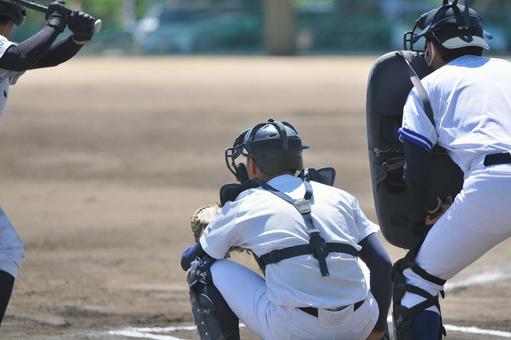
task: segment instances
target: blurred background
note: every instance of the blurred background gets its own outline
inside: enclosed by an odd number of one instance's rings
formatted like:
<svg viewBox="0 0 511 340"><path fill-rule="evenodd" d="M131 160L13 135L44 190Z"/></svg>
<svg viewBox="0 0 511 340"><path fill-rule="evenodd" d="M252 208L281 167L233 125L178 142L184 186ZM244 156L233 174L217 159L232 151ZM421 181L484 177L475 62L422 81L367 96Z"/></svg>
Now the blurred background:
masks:
<svg viewBox="0 0 511 340"><path fill-rule="evenodd" d="M84 52L90 54L127 55L160 54L259 54L282 55L367 53L371 54L402 48L402 37L404 32L411 29L420 14L441 4L441 0L170 0L68 0L67 4L74 8L80 8L103 19L104 27ZM486 29L495 36L491 42L492 53L501 54L509 52L511 45L511 0L472 0L471 4L485 20ZM44 18L38 13L28 10L28 19L22 27L17 29L14 38L20 40L29 36L39 29L44 22Z"/></svg>

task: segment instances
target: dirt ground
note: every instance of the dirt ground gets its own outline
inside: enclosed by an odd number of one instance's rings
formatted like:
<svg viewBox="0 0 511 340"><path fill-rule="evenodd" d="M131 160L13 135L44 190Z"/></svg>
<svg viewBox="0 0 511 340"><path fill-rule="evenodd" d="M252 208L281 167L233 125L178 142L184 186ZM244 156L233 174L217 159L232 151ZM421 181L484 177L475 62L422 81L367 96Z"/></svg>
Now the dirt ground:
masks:
<svg viewBox="0 0 511 340"><path fill-rule="evenodd" d="M219 185L234 181L224 164L223 151L243 129L270 117L291 121L312 148L305 153L306 166L332 165L338 169L337 185L355 194L370 217L375 220L369 175L365 125L365 89L368 72L375 58L202 58L80 59L54 69L28 72L11 91L7 109L0 123L0 203L11 218L26 245L26 260L17 280L14 294L0 333L1 339L123 339L106 332L127 327L165 327L191 323L184 272L179 267L180 251L192 242L188 218L198 206L217 200ZM511 277L492 281L491 273L506 277L511 271L511 240L507 240L452 280L458 283L482 273L484 283L466 284L451 290L443 303L446 324L476 327L511 332ZM450 339L478 339L491 337L450 332ZM404 251L388 246L394 260L403 255ZM197 336L188 331L167 335L193 338ZM242 258L242 262L253 265L250 258Z"/></svg>

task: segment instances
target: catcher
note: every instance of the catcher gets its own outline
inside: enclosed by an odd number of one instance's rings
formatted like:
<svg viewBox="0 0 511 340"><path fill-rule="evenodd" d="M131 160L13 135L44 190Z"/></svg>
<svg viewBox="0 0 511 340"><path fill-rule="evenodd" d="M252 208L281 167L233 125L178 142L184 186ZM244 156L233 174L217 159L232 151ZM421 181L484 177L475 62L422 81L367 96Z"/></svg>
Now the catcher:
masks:
<svg viewBox="0 0 511 340"><path fill-rule="evenodd" d="M25 14L24 7L16 3L0 0L0 113L4 111L8 98L10 85L14 85L22 74L27 70L32 69L55 66L72 58L92 37L94 30L94 18L82 12L69 12L62 2L55 1L49 5L47 15L47 23L40 31L30 38L20 43L10 42L9 37L15 25L21 25L24 20ZM0 324L2 320L10 298L16 276L24 256L23 244L4 212L0 208ZM73 34L61 42L55 43L56 38L63 32L67 26Z"/></svg>
<svg viewBox="0 0 511 340"><path fill-rule="evenodd" d="M221 190L222 208L212 207L198 211L198 215L215 216L207 226L197 243L184 252L181 262L183 269L187 270L193 316L202 339L239 339L239 319L257 335L265 339L377 339L384 337L391 292L390 273L391 261L376 236L379 227L368 220L360 209L357 200L346 192L332 187L335 172L303 169L302 152L306 147L294 127L287 123L271 119L243 132L225 154L227 166L241 184L224 186ZM232 245L251 250L265 277L260 276L246 267L224 258ZM363 271L361 259L370 269L370 285ZM246 156L246 163L236 163L238 156Z"/></svg>

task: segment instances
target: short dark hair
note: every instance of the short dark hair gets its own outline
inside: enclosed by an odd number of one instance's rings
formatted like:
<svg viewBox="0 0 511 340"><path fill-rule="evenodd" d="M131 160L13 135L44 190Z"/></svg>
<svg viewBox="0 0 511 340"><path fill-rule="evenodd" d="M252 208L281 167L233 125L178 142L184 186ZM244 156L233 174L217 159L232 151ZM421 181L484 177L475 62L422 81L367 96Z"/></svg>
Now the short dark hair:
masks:
<svg viewBox="0 0 511 340"><path fill-rule="evenodd" d="M470 46L454 49L448 49L442 46L439 42L433 39L427 41L431 41L439 51L441 56L443 60L447 63L462 56L468 55L483 56L483 48L476 46Z"/></svg>
<svg viewBox="0 0 511 340"><path fill-rule="evenodd" d="M10 24L8 23L13 22L13 19L10 17L4 15L0 15L0 24L3 25Z"/></svg>

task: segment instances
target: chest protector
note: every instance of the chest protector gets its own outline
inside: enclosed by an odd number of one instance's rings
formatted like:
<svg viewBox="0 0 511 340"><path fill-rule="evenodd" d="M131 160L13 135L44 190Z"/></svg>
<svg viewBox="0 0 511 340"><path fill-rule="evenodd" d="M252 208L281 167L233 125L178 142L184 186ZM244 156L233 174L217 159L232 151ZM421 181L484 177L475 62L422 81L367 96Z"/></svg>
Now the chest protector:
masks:
<svg viewBox="0 0 511 340"><path fill-rule="evenodd" d="M320 271L322 276L329 276L329 272L326 259L329 253L334 252L344 253L357 257L359 252L353 246L343 243L326 242L319 231L314 225L311 213L311 201L313 193L312 186L306 177L303 182L306 190L304 197L296 200L272 187L268 184L264 182L259 183L262 188L294 206L302 216L304 220L309 238L308 244L298 245L271 251L258 257L253 254L263 273L267 265L274 264L289 258L305 255L312 255L318 260Z"/></svg>
<svg viewBox="0 0 511 340"><path fill-rule="evenodd" d="M426 114L430 117L432 113L425 90L420 89L420 79L432 72L420 54L410 51L387 53L376 61L369 75L366 107L367 131L373 195L378 219L382 232L387 241L398 247L409 249L413 247L424 238L428 230L424 224L426 213L408 189L403 179L404 155L402 143L398 139L398 130L401 126L404 105L414 82L423 101ZM449 196L455 197L461 189L463 182L462 172L443 149L436 147L429 153L429 192L442 198Z"/></svg>

